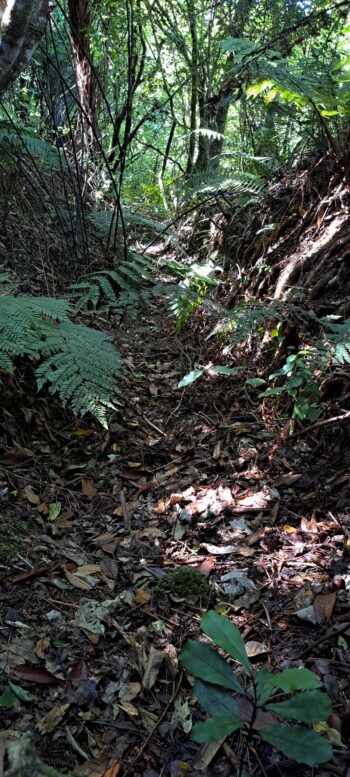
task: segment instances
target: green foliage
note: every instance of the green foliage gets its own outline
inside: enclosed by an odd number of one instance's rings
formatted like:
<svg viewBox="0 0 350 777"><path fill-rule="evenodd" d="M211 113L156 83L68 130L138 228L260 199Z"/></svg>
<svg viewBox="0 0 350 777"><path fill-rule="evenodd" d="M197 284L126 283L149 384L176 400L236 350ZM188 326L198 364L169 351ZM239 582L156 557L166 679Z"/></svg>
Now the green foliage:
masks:
<svg viewBox="0 0 350 777"><path fill-rule="evenodd" d="M239 374L237 369L224 366L225 365L217 365L202 369L196 369L187 374L180 380L178 384L178 388L183 388L189 385L195 381L207 372L208 373L220 374L224 375L235 376Z"/></svg>
<svg viewBox="0 0 350 777"><path fill-rule="evenodd" d="M131 252L127 261L121 261L115 270L108 270L96 272L82 277L80 281L69 286L67 295L75 312L84 311L92 313L107 311L120 316L126 311L131 318L135 318L140 305L145 305L153 298L166 290L153 281L151 276L152 266L150 261L141 256Z"/></svg>
<svg viewBox="0 0 350 777"><path fill-rule="evenodd" d="M50 143L39 136L36 131L20 124L0 121L0 152L1 160L4 166L9 168L14 166L18 160L28 157L33 158L37 164L56 170L60 170L63 163L60 157L59 151Z"/></svg>
<svg viewBox="0 0 350 777"><path fill-rule="evenodd" d="M284 380L282 384L265 390L259 394L259 397L266 397L285 394L292 398L294 404L293 407L295 415L301 420L315 421L320 414L321 410L318 401L320 395L318 385L314 378L315 362L315 354L308 350L300 351L296 354L290 354L285 363L278 371L269 375L268 381Z"/></svg>
<svg viewBox="0 0 350 777"><path fill-rule="evenodd" d="M201 629L214 643L240 664L248 678L247 688L243 688L229 662L208 645L190 640L185 643L180 655L180 660L184 667L195 676L195 692L199 703L211 718L193 725L192 738L201 743L220 740L242 727L247 729L249 738L253 722L259 710L266 709L276 716L276 724L258 730L260 738L299 763L314 766L332 760L332 749L328 741L308 726L327 720L332 713L331 701L327 694L319 690L321 683L318 677L307 669L289 669L274 675L263 669L255 674L246 652L244 642L238 630L230 620L209 610L201 619ZM240 697L244 698L245 706L250 705L251 715L250 720L242 720L239 703ZM287 698L266 703L280 689ZM289 724L293 720L303 725Z"/></svg>
<svg viewBox="0 0 350 777"><path fill-rule="evenodd" d="M81 415L91 412L103 425L106 425L106 411L117 391L116 375L121 377L121 358L107 335L84 326L72 323L69 318L70 309L67 300L38 297L5 295L0 297L0 369L10 373L14 369L16 357L25 356L38 364L35 371L38 389L48 382L51 394L57 393L62 403L70 405L74 413Z"/></svg>
<svg viewBox="0 0 350 777"><path fill-rule="evenodd" d="M189 597L197 599L200 598L203 602L207 603L210 593L210 587L207 580L199 570L184 566L172 571L167 572L163 578L157 584L156 589L160 592L172 594L178 597Z"/></svg>
<svg viewBox="0 0 350 777"><path fill-rule="evenodd" d="M171 312L176 318L176 327L178 331L182 331L190 316L203 302L208 296L211 291L218 286L219 282L213 275L215 269L211 262L203 265L195 263L188 268L174 260L167 261L167 269L180 277L179 284L171 289Z"/></svg>

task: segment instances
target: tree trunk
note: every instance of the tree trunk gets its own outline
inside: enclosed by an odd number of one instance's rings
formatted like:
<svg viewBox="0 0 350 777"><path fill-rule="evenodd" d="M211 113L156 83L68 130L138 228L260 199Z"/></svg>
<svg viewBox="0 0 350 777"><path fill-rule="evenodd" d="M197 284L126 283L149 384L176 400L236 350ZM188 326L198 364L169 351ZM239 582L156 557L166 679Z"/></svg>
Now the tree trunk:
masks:
<svg viewBox="0 0 350 777"><path fill-rule="evenodd" d="M97 136L96 115L96 81L93 67L89 33L91 21L90 6L90 0L69 0L70 33L76 76L76 81L81 110L78 122L78 135L81 139L82 151L90 156L94 150Z"/></svg>
<svg viewBox="0 0 350 777"><path fill-rule="evenodd" d="M48 0L9 0L3 16L3 29L0 40L0 99L29 62L41 37L47 21L49 10Z"/></svg>

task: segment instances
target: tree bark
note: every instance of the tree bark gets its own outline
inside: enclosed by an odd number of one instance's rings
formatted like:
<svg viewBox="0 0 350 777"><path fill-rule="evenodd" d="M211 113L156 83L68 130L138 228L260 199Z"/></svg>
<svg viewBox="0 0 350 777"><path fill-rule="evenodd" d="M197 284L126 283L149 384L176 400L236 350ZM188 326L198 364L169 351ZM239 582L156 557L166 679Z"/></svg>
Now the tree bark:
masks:
<svg viewBox="0 0 350 777"><path fill-rule="evenodd" d="M7 24L3 29L0 41L0 99L5 93L29 62L45 28L49 12L48 0L15 0L12 8L8 15ZM7 5L11 7L11 1ZM7 14L5 9L5 19Z"/></svg>
<svg viewBox="0 0 350 777"><path fill-rule="evenodd" d="M97 134L96 103L96 81L93 67L89 33L91 21L90 0L69 0L70 33L76 76L76 81L80 104L82 109L80 113L78 129L81 129L81 136L84 149L90 155L94 150Z"/></svg>

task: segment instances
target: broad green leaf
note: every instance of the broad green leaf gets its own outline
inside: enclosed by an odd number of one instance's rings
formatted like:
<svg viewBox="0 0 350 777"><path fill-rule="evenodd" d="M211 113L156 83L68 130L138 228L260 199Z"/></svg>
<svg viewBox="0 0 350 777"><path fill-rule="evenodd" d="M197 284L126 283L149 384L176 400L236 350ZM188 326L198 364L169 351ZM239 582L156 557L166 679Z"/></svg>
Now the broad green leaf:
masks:
<svg viewBox="0 0 350 777"><path fill-rule="evenodd" d="M290 699L279 703L270 703L266 708L281 716L302 722L309 723L316 723L322 721L326 721L331 714L332 710L331 701L328 695L318 690L312 691L305 691L294 696Z"/></svg>
<svg viewBox="0 0 350 777"><path fill-rule="evenodd" d="M242 664L245 669L250 673L251 665L247 655L245 645L240 633L236 626L230 622L227 618L212 610L205 613L201 619L201 630L214 641L217 645L225 650L229 655Z"/></svg>
<svg viewBox="0 0 350 777"><path fill-rule="evenodd" d="M240 717L240 712L238 706L231 694L220 689L215 686L205 683L200 680L196 680L194 688L198 703L210 714L213 716L221 716L230 715L236 717Z"/></svg>
<svg viewBox="0 0 350 777"><path fill-rule="evenodd" d="M270 674L269 678L264 679L265 684L269 683L271 687L280 689L286 693L292 693L299 690L313 690L318 688L321 686L321 682L317 675L305 668L291 668L275 674Z"/></svg>
<svg viewBox="0 0 350 777"><path fill-rule="evenodd" d="M260 398L265 397L276 395L278 395L282 393L286 390L285 387L281 386L280 387L270 388L272 389L267 389L266 391L259 393L258 397Z"/></svg>
<svg viewBox="0 0 350 777"><path fill-rule="evenodd" d="M0 697L0 708L3 707L9 708L12 707L16 700L16 696L15 695L10 689L11 688L6 688L4 692Z"/></svg>
<svg viewBox="0 0 350 777"><path fill-rule="evenodd" d="M178 388L186 387L188 385L192 383L196 380L203 375L203 370L196 369L187 374L180 380L178 384Z"/></svg>
<svg viewBox="0 0 350 777"><path fill-rule="evenodd" d="M218 374L229 375L233 376L238 374L238 373L237 369L219 365L211 367L211 371L216 373Z"/></svg>
<svg viewBox="0 0 350 777"><path fill-rule="evenodd" d="M205 681L233 690L240 690L240 687L233 672L226 661L207 645L192 640L188 640L182 649L180 655L180 661L187 670L196 677L198 677Z"/></svg>
<svg viewBox="0 0 350 777"><path fill-rule="evenodd" d="M254 682L256 693L256 697L258 706L262 707L271 696L275 689L273 687L270 682L271 674L266 669L262 669L256 673L254 678Z"/></svg>
<svg viewBox="0 0 350 777"><path fill-rule="evenodd" d="M266 384L266 380L258 377L254 378L251 378L246 380L246 385L256 386L260 386Z"/></svg>
<svg viewBox="0 0 350 777"><path fill-rule="evenodd" d="M273 726L260 730L260 736L274 747L282 752L288 757L292 758L298 763L302 763L312 767L329 761L332 757L332 749L329 743L317 733L303 726L284 727L276 726Z"/></svg>
<svg viewBox="0 0 350 777"><path fill-rule="evenodd" d="M20 686L13 683L9 680L8 684L11 690L15 695L16 697L22 701L24 701L28 702L32 700L34 698L32 694L27 691Z"/></svg>
<svg viewBox="0 0 350 777"><path fill-rule="evenodd" d="M243 723L241 719L228 715L218 717L209 719L203 722L200 722L194 725L192 731L192 738L198 743L214 742L223 739L238 729Z"/></svg>

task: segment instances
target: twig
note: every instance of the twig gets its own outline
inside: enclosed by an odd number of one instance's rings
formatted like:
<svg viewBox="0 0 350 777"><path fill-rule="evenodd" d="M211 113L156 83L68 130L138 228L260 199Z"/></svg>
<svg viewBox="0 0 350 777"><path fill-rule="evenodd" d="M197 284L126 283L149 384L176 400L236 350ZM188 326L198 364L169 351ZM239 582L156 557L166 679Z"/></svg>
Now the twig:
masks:
<svg viewBox="0 0 350 777"><path fill-rule="evenodd" d="M142 413L142 417L146 423L150 425L151 427L152 428L163 436L167 436L166 433L157 426L144 415Z"/></svg>
<svg viewBox="0 0 350 777"><path fill-rule="evenodd" d="M134 764L140 757L144 751L155 732L158 727L164 719L169 710L174 702L180 690L184 672L183 674L183 670L180 675L180 679L170 700L155 724L141 747L136 755L128 764Z"/></svg>
<svg viewBox="0 0 350 777"><path fill-rule="evenodd" d="M121 504L124 523L126 530L129 531L131 530L131 518L128 511L124 492L122 489L120 492L120 502Z"/></svg>
<svg viewBox="0 0 350 777"><path fill-rule="evenodd" d="M312 430L319 428L323 426L345 420L350 419L350 411L348 411L341 415L331 417L331 418L321 420L314 423L303 429L298 430L288 437L288 440L292 439L305 434Z"/></svg>

